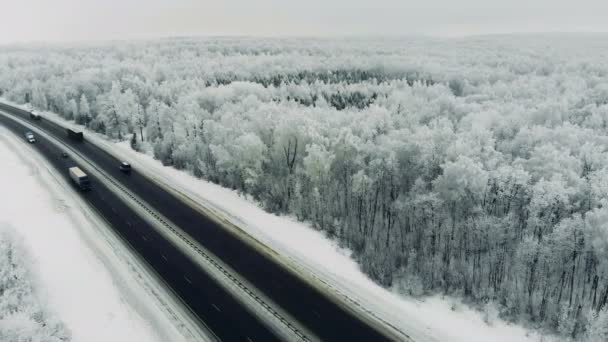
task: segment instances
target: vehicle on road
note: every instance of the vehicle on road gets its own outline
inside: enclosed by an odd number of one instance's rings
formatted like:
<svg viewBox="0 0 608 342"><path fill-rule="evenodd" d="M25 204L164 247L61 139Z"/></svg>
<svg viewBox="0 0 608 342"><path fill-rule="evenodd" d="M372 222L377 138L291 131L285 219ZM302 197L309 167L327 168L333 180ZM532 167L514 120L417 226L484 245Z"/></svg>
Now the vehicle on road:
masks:
<svg viewBox="0 0 608 342"><path fill-rule="evenodd" d="M67 158L68 156L67 152L62 152L61 155L63 158Z"/></svg>
<svg viewBox="0 0 608 342"><path fill-rule="evenodd" d="M119 168L122 172L126 173L130 173L131 169L131 165L129 163L122 161L119 167Z"/></svg>
<svg viewBox="0 0 608 342"><path fill-rule="evenodd" d="M40 114L36 113L35 111L31 111L30 114L30 118L34 120L41 120L41 118Z"/></svg>
<svg viewBox="0 0 608 342"><path fill-rule="evenodd" d="M84 139L83 132L79 131L75 131L71 129L67 128L69 129L66 129L68 137L74 140L79 141L83 141Z"/></svg>
<svg viewBox="0 0 608 342"><path fill-rule="evenodd" d="M90 188L90 182L88 176L78 167L75 166L68 169L70 177L75 184L82 190L89 190Z"/></svg>
<svg viewBox="0 0 608 342"><path fill-rule="evenodd" d="M36 140L33 133L31 132L26 132L25 135L26 140L30 143L35 143L36 141Z"/></svg>

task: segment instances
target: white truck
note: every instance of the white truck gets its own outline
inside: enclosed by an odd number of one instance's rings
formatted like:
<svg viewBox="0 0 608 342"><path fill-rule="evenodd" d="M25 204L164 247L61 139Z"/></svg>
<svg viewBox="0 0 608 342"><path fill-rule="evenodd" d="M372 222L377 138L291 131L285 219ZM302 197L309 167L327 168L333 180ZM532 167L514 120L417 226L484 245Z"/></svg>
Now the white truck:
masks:
<svg viewBox="0 0 608 342"><path fill-rule="evenodd" d="M88 176L78 167L72 167L70 168L69 169L69 173L70 177L75 184L82 190L89 190L90 188L90 182Z"/></svg>
<svg viewBox="0 0 608 342"><path fill-rule="evenodd" d="M25 137L28 142L31 143L35 143L36 141L35 137L34 137L33 133L29 132L27 132L26 134L25 132Z"/></svg>

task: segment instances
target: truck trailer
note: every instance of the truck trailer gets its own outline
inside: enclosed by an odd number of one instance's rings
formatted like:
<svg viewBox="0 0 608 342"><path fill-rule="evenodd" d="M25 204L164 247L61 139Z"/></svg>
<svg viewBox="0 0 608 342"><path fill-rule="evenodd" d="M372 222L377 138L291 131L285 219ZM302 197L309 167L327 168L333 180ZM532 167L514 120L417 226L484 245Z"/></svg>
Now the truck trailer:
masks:
<svg viewBox="0 0 608 342"><path fill-rule="evenodd" d="M68 128L69 129L66 129L68 137L74 140L79 141L83 141L84 139L83 132L78 131L78 132Z"/></svg>
<svg viewBox="0 0 608 342"><path fill-rule="evenodd" d="M90 182L88 176L78 167L72 167L70 168L69 169L69 173L70 177L75 184L82 190L89 190L90 188Z"/></svg>
<svg viewBox="0 0 608 342"><path fill-rule="evenodd" d="M37 113L33 111L31 111L30 114L30 118L34 120L41 120L41 118L40 114Z"/></svg>

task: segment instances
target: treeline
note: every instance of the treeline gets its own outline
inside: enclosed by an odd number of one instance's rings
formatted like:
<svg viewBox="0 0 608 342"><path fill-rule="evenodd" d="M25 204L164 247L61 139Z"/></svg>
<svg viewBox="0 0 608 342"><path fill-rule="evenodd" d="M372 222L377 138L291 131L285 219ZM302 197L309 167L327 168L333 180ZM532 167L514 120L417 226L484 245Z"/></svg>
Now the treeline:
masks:
<svg viewBox="0 0 608 342"><path fill-rule="evenodd" d="M462 296L477 304L495 303L504 318L559 332L567 338L606 340L608 332L608 63L599 57L608 47L583 39L557 42L549 48L535 40L493 42L479 38L468 41L420 41L352 42L272 40L162 40L154 42L36 50L17 48L0 53L0 92L6 99L53 111L116 139L132 139L133 148L150 151L163 163L252 196L271 212L293 215L312 224L351 249L363 269L372 279L385 286L397 285L415 295L438 292Z"/></svg>
<svg viewBox="0 0 608 342"><path fill-rule="evenodd" d="M27 263L29 259L20 239L16 232L5 226L0 226L0 341L37 341L62 342L71 340L70 330L52 313L47 309L34 292L32 284L33 277Z"/></svg>

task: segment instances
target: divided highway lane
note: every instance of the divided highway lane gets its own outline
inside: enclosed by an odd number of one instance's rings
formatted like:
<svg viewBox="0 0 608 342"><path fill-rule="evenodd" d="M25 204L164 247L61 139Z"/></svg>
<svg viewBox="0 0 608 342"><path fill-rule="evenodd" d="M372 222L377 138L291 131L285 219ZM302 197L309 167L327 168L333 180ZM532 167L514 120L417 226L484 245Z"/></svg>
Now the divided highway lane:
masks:
<svg viewBox="0 0 608 342"><path fill-rule="evenodd" d="M106 187L102 181L92 176L85 165L78 165L90 176L93 187L89 192L78 192L81 198L98 211L117 233L141 256L145 259L154 270L205 324L223 341L278 341L277 337L217 284L185 255L162 237L130 208L115 194ZM43 137L38 135L36 144L31 145L43 155L62 177L72 184L67 169L75 164L71 157L65 158L61 156L62 151ZM29 129L16 122L0 114L0 122L20 138Z"/></svg>
<svg viewBox="0 0 608 342"><path fill-rule="evenodd" d="M156 210L168 218L260 290L321 339L328 341L368 341L407 340L406 336L397 336L370 324L344 306L331 299L326 295L251 246L195 209L186 204L134 169L130 176L122 175L118 167L119 161L105 151L86 141L79 143L68 139L64 128L43 118L39 121L29 121L32 123L83 154L109 174L122 182L124 186L138 196L144 199ZM29 112L0 103L0 109L24 119L29 120Z"/></svg>

